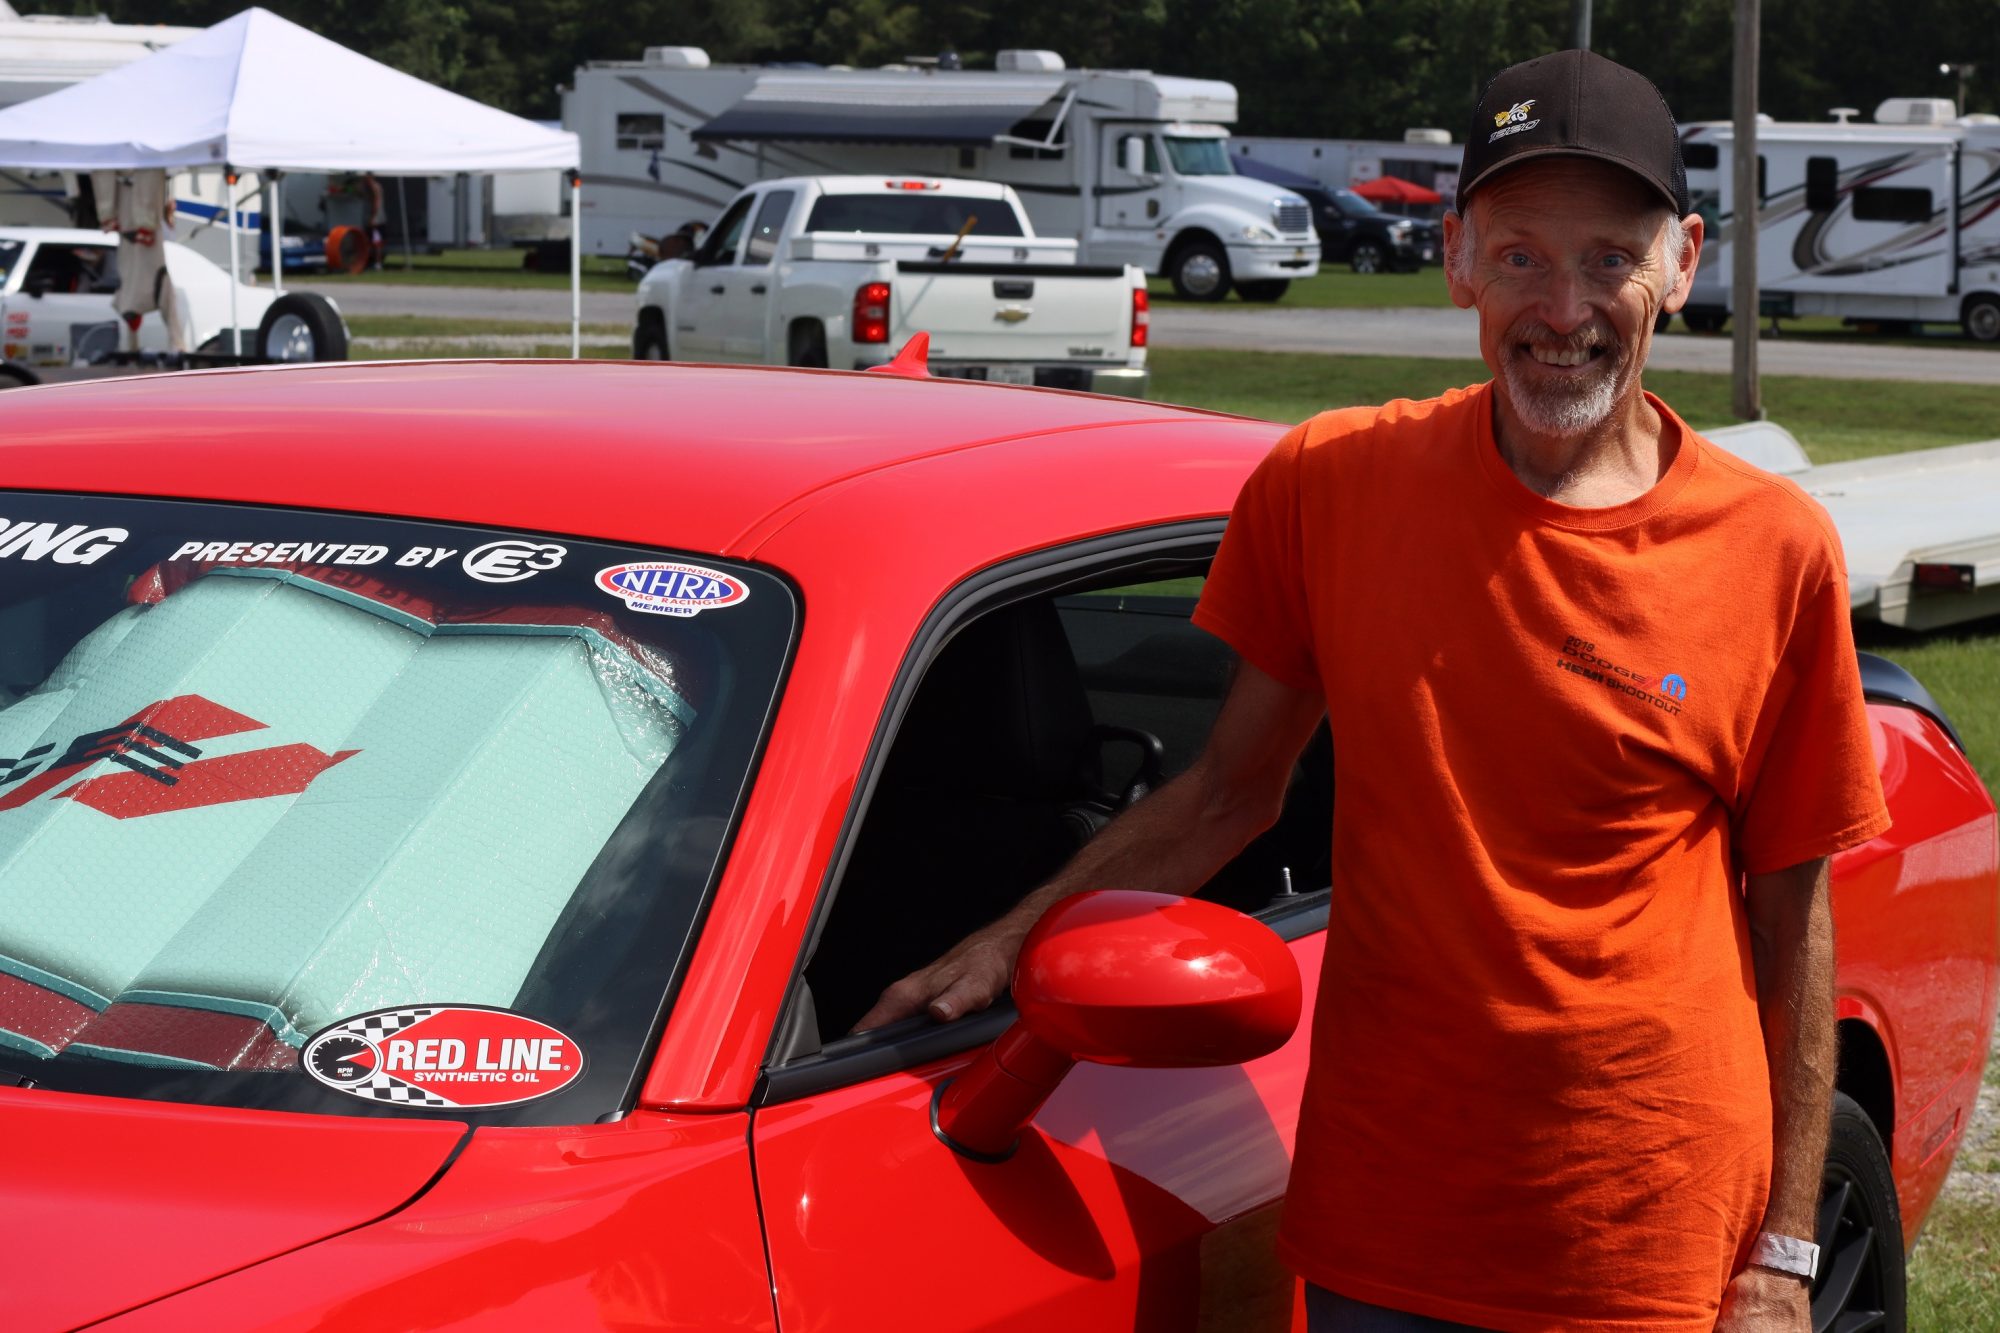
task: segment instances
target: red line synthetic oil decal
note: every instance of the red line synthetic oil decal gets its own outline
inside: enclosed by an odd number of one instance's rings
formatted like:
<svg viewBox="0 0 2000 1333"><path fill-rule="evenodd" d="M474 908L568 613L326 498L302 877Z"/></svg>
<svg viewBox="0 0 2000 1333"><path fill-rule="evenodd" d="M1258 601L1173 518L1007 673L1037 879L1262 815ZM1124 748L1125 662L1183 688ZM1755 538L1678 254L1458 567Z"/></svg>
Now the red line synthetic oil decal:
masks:
<svg viewBox="0 0 2000 1333"><path fill-rule="evenodd" d="M199 742L267 729L267 725L196 694L154 702L113 727L76 736L58 753L54 743L39 746L18 757L0 757L0 811L12 810L48 793L50 799L69 799L120 820L275 796L301 794L321 774L359 751L324 752L302 742L205 757ZM106 760L126 771L85 778L59 791L54 790Z"/></svg>
<svg viewBox="0 0 2000 1333"><path fill-rule="evenodd" d="M659 561L642 561L611 566L599 571L595 581L600 590L622 599L631 610L677 617L691 617L704 610L717 609L741 603L750 595L747 584L726 573L698 565Z"/></svg>
<svg viewBox="0 0 2000 1333"><path fill-rule="evenodd" d="M546 1024L509 1011L478 1006L456 1005L383 1009L343 1020L323 1029L305 1044L300 1064L315 1081L349 1095L388 1104L436 1109L481 1109L515 1104L560 1092L584 1072L584 1054L565 1034Z"/></svg>

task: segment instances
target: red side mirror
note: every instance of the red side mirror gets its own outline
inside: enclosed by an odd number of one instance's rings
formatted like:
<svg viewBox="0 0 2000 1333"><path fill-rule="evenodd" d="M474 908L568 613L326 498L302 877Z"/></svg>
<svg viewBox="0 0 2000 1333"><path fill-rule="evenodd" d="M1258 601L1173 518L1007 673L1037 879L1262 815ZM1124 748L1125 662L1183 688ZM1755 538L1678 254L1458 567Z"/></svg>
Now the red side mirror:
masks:
<svg viewBox="0 0 2000 1333"><path fill-rule="evenodd" d="M1282 1047L1296 1027L1302 1008L1300 977L1290 951L1271 929L1231 909L1191 898L1130 891L1102 891L1074 896L1051 909L1028 936L1015 969L1012 988L1021 1019L958 1079L942 1088L933 1105L933 1126L941 1140L972 1157L997 1158L1009 1152L1023 1128L1077 1060L1144 1067L1235 1065Z"/></svg>

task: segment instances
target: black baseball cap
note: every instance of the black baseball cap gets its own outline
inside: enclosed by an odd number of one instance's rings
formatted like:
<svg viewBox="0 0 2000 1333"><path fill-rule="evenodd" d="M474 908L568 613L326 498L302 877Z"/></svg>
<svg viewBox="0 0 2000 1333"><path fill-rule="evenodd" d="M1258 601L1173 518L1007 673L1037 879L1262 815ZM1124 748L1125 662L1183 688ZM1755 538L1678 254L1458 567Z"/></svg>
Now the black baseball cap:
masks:
<svg viewBox="0 0 2000 1333"><path fill-rule="evenodd" d="M1456 201L1461 214L1473 191L1497 173L1525 161L1548 156L1590 157L1627 168L1654 189L1682 218L1691 211L1678 130L1661 93L1645 76L1590 51L1570 49L1510 66L1493 77L1479 99L1473 128L1465 144Z"/></svg>

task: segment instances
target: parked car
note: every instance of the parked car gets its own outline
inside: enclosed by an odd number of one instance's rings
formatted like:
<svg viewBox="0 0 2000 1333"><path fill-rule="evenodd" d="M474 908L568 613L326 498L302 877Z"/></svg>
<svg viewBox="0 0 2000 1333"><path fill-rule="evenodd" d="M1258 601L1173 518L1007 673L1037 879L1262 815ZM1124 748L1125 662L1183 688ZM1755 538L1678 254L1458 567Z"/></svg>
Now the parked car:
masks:
<svg viewBox="0 0 2000 1333"><path fill-rule="evenodd" d="M880 987L993 915L1201 744L1232 670L1228 651L1188 618L1238 487L1281 432L1274 424L1121 399L892 373L547 361L300 367L59 385L0 396L0 1205L0 1328L42 1330L557 1328L1153 1329L1300 1323L1298 1289L1270 1248L1288 1171L1329 904L1330 744L1309 745L1282 818L1192 901L1088 895L1037 931L1015 976L1022 1001L943 1027L922 1018L851 1034ZM1895 829L1836 860L1842 1104L1828 1166L1819 1326L1898 1327L1903 1265L1965 1133L1992 1027L2000 921L1995 811L1941 713L1909 675L1868 658L1869 716ZM1254 957L1265 985L1232 999L1177 959ZM996 1042L1053 1086L1031 1096L993 1074ZM1127 968L1108 1014L1085 982Z"/></svg>
<svg viewBox="0 0 2000 1333"><path fill-rule="evenodd" d="M1320 237L1323 262L1347 262L1356 273L1415 271L1426 264L1442 262L1442 231L1439 223L1390 214L1350 190L1299 187L1296 191L1305 197L1313 210L1314 224Z"/></svg>
<svg viewBox="0 0 2000 1333"><path fill-rule="evenodd" d="M93 363L128 348L127 332L112 305L119 282L117 237L99 230L0 226L0 315L5 359L34 368ZM186 350L219 357L237 354L231 328L241 328L241 358L251 361L345 360L348 332L334 303L315 293L285 292L233 282L228 273L189 247L166 239L167 267L179 298L182 344ZM138 329L138 351L165 354L171 343L161 311L146 313ZM245 240L246 262L254 244Z"/></svg>
<svg viewBox="0 0 2000 1333"><path fill-rule="evenodd" d="M1005 185L948 178L873 175L782 178L747 188L728 205L691 255L657 264L641 279L633 337L635 357L860 369L883 363L916 331L930 335L930 365L937 374L1145 396L1149 311L1145 275L1136 265L1079 267L1076 240L1037 237L1014 191Z"/></svg>

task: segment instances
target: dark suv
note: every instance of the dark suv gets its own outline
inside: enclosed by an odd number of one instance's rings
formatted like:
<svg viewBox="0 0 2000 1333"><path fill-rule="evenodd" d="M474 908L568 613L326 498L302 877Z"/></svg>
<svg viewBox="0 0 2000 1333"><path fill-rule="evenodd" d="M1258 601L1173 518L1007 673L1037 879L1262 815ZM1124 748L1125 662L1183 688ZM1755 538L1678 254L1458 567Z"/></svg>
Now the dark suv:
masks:
<svg viewBox="0 0 2000 1333"><path fill-rule="evenodd" d="M1385 212L1349 190L1329 190L1317 187L1293 187L1312 207L1314 224L1321 239L1324 262L1348 262L1355 272L1410 271L1442 260L1441 230L1437 222L1403 217Z"/></svg>

